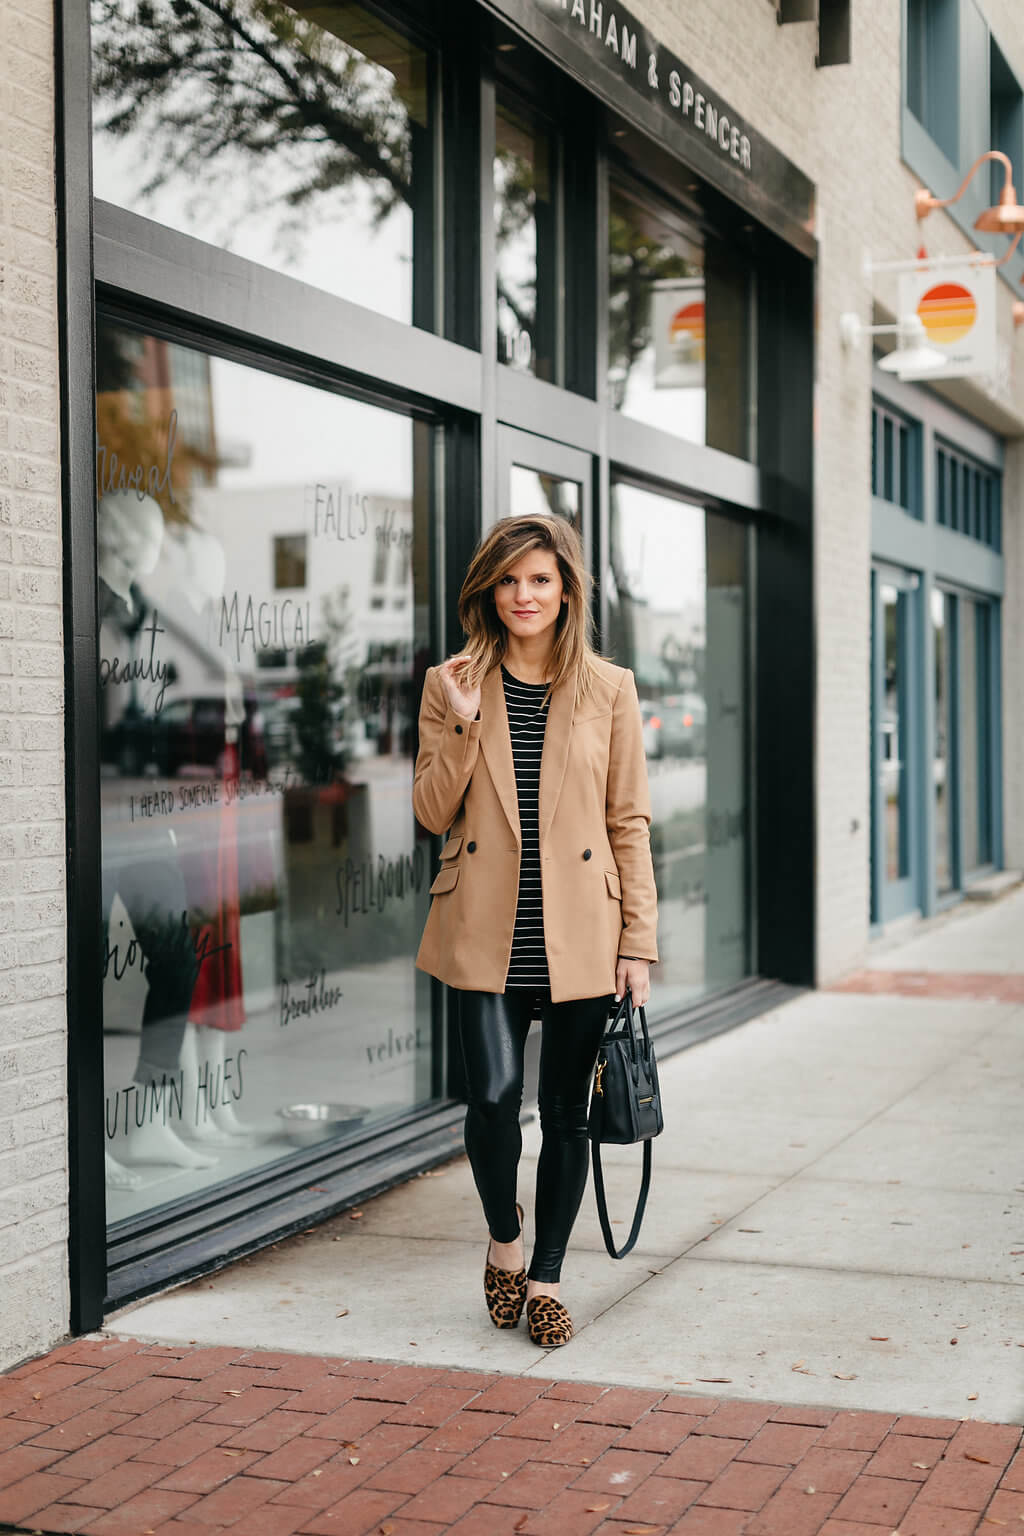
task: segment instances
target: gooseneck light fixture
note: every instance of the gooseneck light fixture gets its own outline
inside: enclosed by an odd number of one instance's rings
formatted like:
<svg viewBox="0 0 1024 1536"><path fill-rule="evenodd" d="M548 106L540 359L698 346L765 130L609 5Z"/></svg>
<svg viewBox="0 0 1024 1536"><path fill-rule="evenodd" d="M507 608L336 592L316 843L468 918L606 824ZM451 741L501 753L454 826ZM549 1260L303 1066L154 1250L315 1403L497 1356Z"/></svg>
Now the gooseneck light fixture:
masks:
<svg viewBox="0 0 1024 1536"><path fill-rule="evenodd" d="M987 161L996 160L1004 165L1005 176L998 203L983 212L974 222L974 228L983 232L1009 234L1024 231L1024 207L1018 203L1012 179L1012 163L1002 151L989 150L977 158L954 197L939 200L925 189L919 189L915 195L915 210L918 220L923 220L930 212L952 205L960 200L980 166Z"/></svg>

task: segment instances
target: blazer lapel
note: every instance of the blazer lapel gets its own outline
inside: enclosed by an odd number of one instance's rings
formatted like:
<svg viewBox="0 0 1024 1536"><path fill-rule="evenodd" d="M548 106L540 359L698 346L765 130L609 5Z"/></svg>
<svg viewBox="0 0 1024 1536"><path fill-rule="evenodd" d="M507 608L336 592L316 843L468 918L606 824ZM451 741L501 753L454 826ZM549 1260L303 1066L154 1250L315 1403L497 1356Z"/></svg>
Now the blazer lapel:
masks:
<svg viewBox="0 0 1024 1536"><path fill-rule="evenodd" d="M557 805L566 769L575 705L575 679L570 675L554 688L549 705L542 755L538 798L539 818L539 845L543 849L547 833Z"/></svg>
<svg viewBox="0 0 1024 1536"><path fill-rule="evenodd" d="M481 716L480 747L507 819L518 843L521 843L521 828L510 733L500 667L495 665L485 677L481 686Z"/></svg>

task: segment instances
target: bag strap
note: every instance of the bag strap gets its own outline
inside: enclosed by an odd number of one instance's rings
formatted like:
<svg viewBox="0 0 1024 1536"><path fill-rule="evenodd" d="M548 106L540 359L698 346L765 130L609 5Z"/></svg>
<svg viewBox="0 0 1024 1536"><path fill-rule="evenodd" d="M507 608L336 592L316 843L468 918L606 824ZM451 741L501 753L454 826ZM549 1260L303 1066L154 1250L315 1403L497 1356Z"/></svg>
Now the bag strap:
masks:
<svg viewBox="0 0 1024 1536"><path fill-rule="evenodd" d="M613 1259L622 1259L633 1249L639 1235L649 1192L652 1168L652 1144L650 1139L643 1142L643 1174L630 1232L625 1244L620 1250L616 1250L607 1208L599 1142L592 1141L593 1176L599 1218L606 1249Z"/></svg>

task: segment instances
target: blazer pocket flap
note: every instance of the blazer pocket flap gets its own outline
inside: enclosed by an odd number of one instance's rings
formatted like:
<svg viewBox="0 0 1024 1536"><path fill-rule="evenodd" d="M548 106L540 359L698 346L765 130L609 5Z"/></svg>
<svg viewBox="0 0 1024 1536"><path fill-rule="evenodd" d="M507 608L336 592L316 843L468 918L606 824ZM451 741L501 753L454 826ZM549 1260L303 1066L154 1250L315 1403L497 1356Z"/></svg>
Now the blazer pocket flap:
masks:
<svg viewBox="0 0 1024 1536"><path fill-rule="evenodd" d="M460 870L458 866L448 865L440 871L434 880L430 888L430 894L444 893L453 889L458 881Z"/></svg>
<svg viewBox="0 0 1024 1536"><path fill-rule="evenodd" d="M456 856L462 845L463 839L461 835L458 835L449 839L441 850L439 856L441 860L447 860Z"/></svg>
<svg viewBox="0 0 1024 1536"><path fill-rule="evenodd" d="M621 901L622 897L620 878L618 873L606 870L605 873L605 878L609 894L614 898Z"/></svg>

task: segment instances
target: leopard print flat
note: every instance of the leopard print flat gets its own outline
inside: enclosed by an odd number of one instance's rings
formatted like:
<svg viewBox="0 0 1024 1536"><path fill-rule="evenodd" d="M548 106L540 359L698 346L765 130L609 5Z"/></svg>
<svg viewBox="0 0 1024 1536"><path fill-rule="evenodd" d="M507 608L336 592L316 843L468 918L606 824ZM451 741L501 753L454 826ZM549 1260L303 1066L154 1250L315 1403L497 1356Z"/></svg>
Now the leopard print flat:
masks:
<svg viewBox="0 0 1024 1536"><path fill-rule="evenodd" d="M530 1338L533 1343L546 1349L556 1348L568 1343L574 1334L572 1319L568 1311L558 1299L545 1295L532 1297L525 1305Z"/></svg>
<svg viewBox="0 0 1024 1536"><path fill-rule="evenodd" d="M527 1277L525 1268L514 1271L499 1268L489 1262L490 1244L489 1240L484 1275L484 1294L490 1318L495 1327L505 1329L518 1327L527 1293ZM523 1220L522 1206L517 1205L521 1231Z"/></svg>

